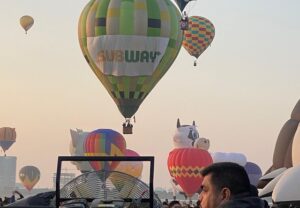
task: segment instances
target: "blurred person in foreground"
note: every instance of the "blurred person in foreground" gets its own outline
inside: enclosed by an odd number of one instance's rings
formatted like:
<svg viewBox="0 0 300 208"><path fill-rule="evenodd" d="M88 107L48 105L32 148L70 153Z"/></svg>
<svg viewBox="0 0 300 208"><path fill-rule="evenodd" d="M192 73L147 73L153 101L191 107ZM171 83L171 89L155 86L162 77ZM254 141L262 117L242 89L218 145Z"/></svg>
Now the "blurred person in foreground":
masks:
<svg viewBox="0 0 300 208"><path fill-rule="evenodd" d="M201 204L201 208L264 208L269 207L268 204L257 196L257 189L251 185L248 177L247 173L243 167L235 163L227 162L223 162L219 163L215 163L205 168L201 172L202 177L203 175L202 190L199 196L199 200Z"/></svg>
<svg viewBox="0 0 300 208"><path fill-rule="evenodd" d="M175 200L173 202L172 200L169 204L169 208L182 208L182 207L179 201Z"/></svg>

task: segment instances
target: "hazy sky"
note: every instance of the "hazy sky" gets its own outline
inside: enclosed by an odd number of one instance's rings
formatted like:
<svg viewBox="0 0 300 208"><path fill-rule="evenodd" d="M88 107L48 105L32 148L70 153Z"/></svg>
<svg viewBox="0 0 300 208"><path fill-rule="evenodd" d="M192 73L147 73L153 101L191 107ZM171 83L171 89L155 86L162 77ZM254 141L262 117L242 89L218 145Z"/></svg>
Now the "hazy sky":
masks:
<svg viewBox="0 0 300 208"><path fill-rule="evenodd" d="M193 67L193 58L182 48L179 55L169 70L145 100L136 114L137 122L134 126L134 135L124 135L128 148L136 151L141 155L155 155L155 186L169 187L169 174L166 165L168 154L173 148L172 138L176 128L176 119L180 118L182 124L191 124L194 119L200 130L200 136L209 138L211 143L210 152L243 152L249 161L257 163L265 171L271 166L274 146L281 127L290 117L291 111L300 97L300 60L299 56L300 40L300 0L250 0L246 1L236 0L197 0L193 7L189 7L189 15L202 16L210 20L216 28L216 36L210 47L200 56L197 68ZM110 128L121 132L123 119L112 99L93 73L84 59L79 46L77 35L77 25L81 11L89 0L0 0L0 48L0 127L6 126L15 127L17 132L17 141L6 154L17 157L17 170L26 165L36 165L41 171L41 179L36 187L52 187L52 175L56 170L57 155L69 155L70 128L79 128L90 131L100 128ZM30 15L35 18L35 23L26 36L19 24L19 18L24 15Z"/></svg>

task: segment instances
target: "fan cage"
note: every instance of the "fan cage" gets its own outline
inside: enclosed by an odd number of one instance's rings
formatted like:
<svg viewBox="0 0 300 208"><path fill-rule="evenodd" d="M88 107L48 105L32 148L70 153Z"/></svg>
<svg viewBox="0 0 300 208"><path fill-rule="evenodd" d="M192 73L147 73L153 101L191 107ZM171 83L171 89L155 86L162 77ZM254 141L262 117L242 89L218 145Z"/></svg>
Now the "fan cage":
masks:
<svg viewBox="0 0 300 208"><path fill-rule="evenodd" d="M153 185L154 165L154 157L150 156L129 157L125 156L105 156L107 157L99 156L59 156L58 158L56 184L56 206L58 207L63 202L76 199L85 199L90 202L96 199L105 202L113 201L118 202L124 202L124 207L127 207L126 203L129 205L138 202L144 205L140 207L160 207L161 201L156 195L154 199ZM105 170L86 172L76 177L60 189L60 178L62 162L65 161L143 161L150 162L150 172L149 185L148 185L139 179L121 172L115 171L109 171Z"/></svg>

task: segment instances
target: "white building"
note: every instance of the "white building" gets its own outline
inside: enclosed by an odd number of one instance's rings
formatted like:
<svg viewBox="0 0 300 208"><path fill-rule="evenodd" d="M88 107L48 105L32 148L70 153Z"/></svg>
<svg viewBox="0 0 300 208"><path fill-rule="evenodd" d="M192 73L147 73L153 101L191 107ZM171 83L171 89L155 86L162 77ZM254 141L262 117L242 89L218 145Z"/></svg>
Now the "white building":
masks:
<svg viewBox="0 0 300 208"><path fill-rule="evenodd" d="M14 156L0 156L0 196L2 197L11 195L13 190L15 190L16 180L16 162L17 158Z"/></svg>

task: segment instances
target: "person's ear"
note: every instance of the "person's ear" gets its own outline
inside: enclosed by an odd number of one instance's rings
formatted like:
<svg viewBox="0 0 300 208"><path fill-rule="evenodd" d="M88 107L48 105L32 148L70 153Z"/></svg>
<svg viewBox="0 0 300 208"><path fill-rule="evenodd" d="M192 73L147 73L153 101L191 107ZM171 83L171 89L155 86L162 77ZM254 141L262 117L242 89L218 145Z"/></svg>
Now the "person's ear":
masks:
<svg viewBox="0 0 300 208"><path fill-rule="evenodd" d="M229 188L225 187L223 189L222 187L221 194L221 199L224 200L229 200L231 196L231 192Z"/></svg>

